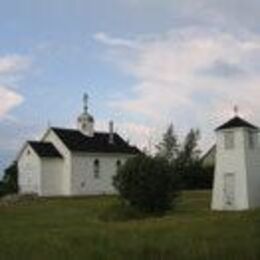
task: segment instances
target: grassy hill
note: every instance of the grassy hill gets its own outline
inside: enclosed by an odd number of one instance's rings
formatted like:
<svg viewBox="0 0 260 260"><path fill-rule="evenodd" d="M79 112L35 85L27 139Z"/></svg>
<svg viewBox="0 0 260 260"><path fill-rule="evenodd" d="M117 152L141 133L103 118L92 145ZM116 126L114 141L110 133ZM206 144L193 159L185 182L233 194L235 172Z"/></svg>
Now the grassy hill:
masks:
<svg viewBox="0 0 260 260"><path fill-rule="evenodd" d="M115 197L100 197L61 199L42 199L34 201L29 201L9 206L0 206L0 259L31 259L35 260L40 259L109 259L113 260L122 259L175 259L260 259L260 210L241 213L218 213L209 211L210 196L209 192L197 192L184 192L178 202L176 208L163 217L144 217L120 207L120 201ZM129 215L133 216L129 220Z"/></svg>

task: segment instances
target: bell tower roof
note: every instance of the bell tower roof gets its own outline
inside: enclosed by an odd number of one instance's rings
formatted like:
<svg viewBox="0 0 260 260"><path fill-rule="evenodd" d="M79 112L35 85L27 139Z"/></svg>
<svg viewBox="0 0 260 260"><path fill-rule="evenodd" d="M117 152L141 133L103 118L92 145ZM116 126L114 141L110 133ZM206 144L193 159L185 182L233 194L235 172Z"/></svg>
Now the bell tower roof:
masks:
<svg viewBox="0 0 260 260"><path fill-rule="evenodd" d="M249 128L254 130L258 130L259 128L256 126L252 124L238 116L236 116L234 117L225 123L221 125L217 128L216 127L216 131L227 129L234 128L242 127Z"/></svg>

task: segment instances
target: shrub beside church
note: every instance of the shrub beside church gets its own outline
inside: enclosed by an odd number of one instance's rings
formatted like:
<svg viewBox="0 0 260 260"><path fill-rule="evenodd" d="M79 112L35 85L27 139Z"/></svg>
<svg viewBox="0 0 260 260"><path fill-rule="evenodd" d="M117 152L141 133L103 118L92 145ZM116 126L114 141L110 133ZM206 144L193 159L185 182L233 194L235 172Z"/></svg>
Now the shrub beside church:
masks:
<svg viewBox="0 0 260 260"><path fill-rule="evenodd" d="M125 201L131 206L145 212L163 212L171 208L177 195L177 176L173 174L171 167L167 160L160 158L154 158L143 155L138 156L128 160L125 165L120 168L113 181L115 187L123 199Z"/></svg>

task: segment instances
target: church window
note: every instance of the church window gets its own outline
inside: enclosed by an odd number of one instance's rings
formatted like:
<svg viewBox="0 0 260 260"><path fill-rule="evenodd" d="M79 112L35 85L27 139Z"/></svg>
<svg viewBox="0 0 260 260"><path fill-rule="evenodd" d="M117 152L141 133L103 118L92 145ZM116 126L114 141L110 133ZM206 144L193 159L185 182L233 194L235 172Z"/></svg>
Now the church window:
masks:
<svg viewBox="0 0 260 260"><path fill-rule="evenodd" d="M224 137L225 149L229 150L234 148L234 132L230 131L226 132L225 131Z"/></svg>
<svg viewBox="0 0 260 260"><path fill-rule="evenodd" d="M99 178L100 176L100 163L98 159L95 159L93 167L94 167L94 176L95 178Z"/></svg>
<svg viewBox="0 0 260 260"><path fill-rule="evenodd" d="M249 144L249 148L254 149L255 147L256 140L256 136L254 132L250 131L248 137Z"/></svg>
<svg viewBox="0 0 260 260"><path fill-rule="evenodd" d="M122 163L120 160L117 160L116 162L116 166L117 170L121 167Z"/></svg>

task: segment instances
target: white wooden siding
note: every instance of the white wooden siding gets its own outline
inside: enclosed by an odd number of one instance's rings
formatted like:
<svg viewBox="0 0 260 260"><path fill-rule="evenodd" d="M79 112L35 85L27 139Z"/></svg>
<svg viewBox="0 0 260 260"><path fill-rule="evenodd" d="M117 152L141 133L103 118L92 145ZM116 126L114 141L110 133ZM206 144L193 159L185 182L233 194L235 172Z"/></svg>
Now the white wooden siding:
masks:
<svg viewBox="0 0 260 260"><path fill-rule="evenodd" d="M19 158L18 163L18 184L20 193L36 193L40 195L41 195L41 162L39 157L38 156L31 147L27 144Z"/></svg>

